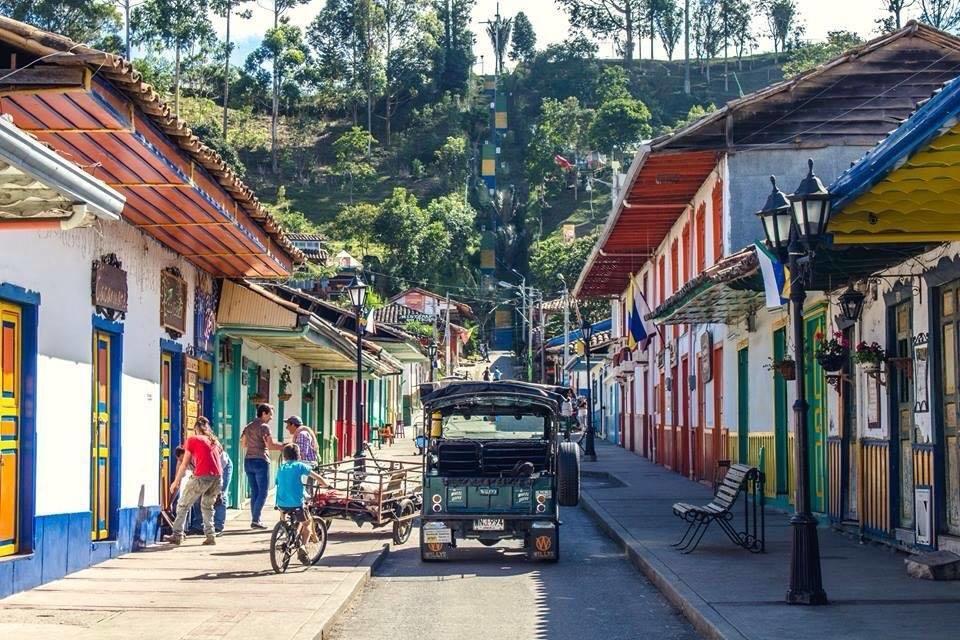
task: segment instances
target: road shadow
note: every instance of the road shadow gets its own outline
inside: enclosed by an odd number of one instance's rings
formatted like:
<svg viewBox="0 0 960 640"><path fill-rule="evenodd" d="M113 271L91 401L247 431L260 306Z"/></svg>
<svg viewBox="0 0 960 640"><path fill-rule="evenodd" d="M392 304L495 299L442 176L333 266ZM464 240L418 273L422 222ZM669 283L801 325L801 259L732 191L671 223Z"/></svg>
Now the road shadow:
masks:
<svg viewBox="0 0 960 640"><path fill-rule="evenodd" d="M205 581L228 580L238 580L276 575L272 569L265 569L256 571L246 570L242 570L215 572L207 572L193 576L181 578L182 581ZM305 570L308 567L299 567Z"/></svg>

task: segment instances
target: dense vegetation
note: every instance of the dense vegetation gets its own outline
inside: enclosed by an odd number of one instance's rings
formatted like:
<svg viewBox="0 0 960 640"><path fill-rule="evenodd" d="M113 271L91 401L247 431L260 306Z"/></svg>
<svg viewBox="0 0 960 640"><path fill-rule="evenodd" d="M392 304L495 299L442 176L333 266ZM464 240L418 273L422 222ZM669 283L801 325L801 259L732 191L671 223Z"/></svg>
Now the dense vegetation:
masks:
<svg viewBox="0 0 960 640"><path fill-rule="evenodd" d="M290 23L290 11L307 0L272 0L271 25L241 66L229 64L229 25L249 18L253 0L65 0L0 0L0 13L127 55L201 138L235 167L292 231L321 231L330 237L333 251L345 247L368 265L382 295L416 283L482 303L494 295L481 287L479 274L481 235L494 232L498 279L509 279L515 268L552 297L563 274L569 284L574 282L609 209L613 171L625 172L637 143L697 118L725 101L812 67L861 42L860 35L835 31L822 43L803 43L804 27L797 0L690 0L690 34L684 34L684 3L677 0L554 0L552 10L564 10L573 26L568 40L542 48L527 15L493 16L482 34L469 30L474 0L317 0L317 13L306 28ZM497 191L490 195L479 178L481 146L491 140L491 113L473 50L478 37L491 41L496 55L484 65L499 72L499 92L506 97L508 129L498 137ZM960 5L952 0L885 1L878 4L878 31L897 29L911 10L933 25L949 29L960 26ZM597 57L596 38L615 41L621 58L608 61ZM218 40L210 17L227 19L227 38ZM774 51L755 54L762 38ZM687 37L691 59L682 59ZM573 225L575 241L562 236Z"/></svg>

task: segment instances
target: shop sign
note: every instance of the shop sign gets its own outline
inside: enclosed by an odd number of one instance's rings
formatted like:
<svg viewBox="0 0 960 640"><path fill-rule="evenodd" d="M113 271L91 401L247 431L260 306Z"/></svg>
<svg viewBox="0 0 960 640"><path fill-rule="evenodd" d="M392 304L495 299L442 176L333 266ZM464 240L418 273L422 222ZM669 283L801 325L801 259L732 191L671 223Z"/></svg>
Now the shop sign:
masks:
<svg viewBox="0 0 960 640"><path fill-rule="evenodd" d="M186 326L186 306L187 286L178 269L170 268L161 272L160 307L160 317L161 325L169 334L175 338L182 336L185 332Z"/></svg>
<svg viewBox="0 0 960 640"><path fill-rule="evenodd" d="M128 297L127 276L115 254L107 254L92 263L92 302L98 313L112 320L123 318L128 310Z"/></svg>
<svg viewBox="0 0 960 640"><path fill-rule="evenodd" d="M704 383L709 383L712 379L712 358L713 338L711 332L708 330L700 335L701 359L701 375Z"/></svg>

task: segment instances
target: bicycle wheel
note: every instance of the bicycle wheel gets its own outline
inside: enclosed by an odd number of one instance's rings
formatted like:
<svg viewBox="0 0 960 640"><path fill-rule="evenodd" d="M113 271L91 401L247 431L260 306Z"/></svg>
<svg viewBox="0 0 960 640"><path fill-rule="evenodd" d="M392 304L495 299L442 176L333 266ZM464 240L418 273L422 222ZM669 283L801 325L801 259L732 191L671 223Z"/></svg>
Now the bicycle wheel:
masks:
<svg viewBox="0 0 960 640"><path fill-rule="evenodd" d="M306 553L300 557L301 563L307 566L315 565L321 558L324 554L327 543L327 528L323 520L314 517L313 526L316 536L316 540L309 539L301 544L301 548Z"/></svg>
<svg viewBox="0 0 960 640"><path fill-rule="evenodd" d="M271 565L275 573L284 573L288 568L291 557L294 552L295 543L294 541L295 531L285 521L281 520L274 528L271 538L270 549L270 557Z"/></svg>

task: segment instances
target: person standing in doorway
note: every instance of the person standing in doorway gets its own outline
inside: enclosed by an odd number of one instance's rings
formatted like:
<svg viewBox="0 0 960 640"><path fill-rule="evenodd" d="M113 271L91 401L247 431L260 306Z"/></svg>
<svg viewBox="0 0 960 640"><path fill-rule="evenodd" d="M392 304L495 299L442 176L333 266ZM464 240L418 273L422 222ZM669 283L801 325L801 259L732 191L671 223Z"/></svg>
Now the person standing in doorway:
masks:
<svg viewBox="0 0 960 640"><path fill-rule="evenodd" d="M170 487L171 494L176 492L188 467L192 462L194 471L178 500L177 513L173 526L173 533L169 540L174 545L181 544L188 515L194 502L200 500L204 532L205 536L204 545L216 545L214 525L214 504L221 491L221 477L222 473L219 442L208 434L209 428L205 418L201 418L195 426L195 435L188 438L183 447L184 451L174 479Z"/></svg>
<svg viewBox="0 0 960 640"><path fill-rule="evenodd" d="M264 529L268 528L261 522L262 511L269 487L269 479L270 449L277 449L282 446L275 442L270 431L269 424L273 417L275 411L270 404L259 404L256 409L257 417L244 428L241 435L241 446L245 448L244 468L251 496L251 513L252 517L251 528L258 529Z"/></svg>

